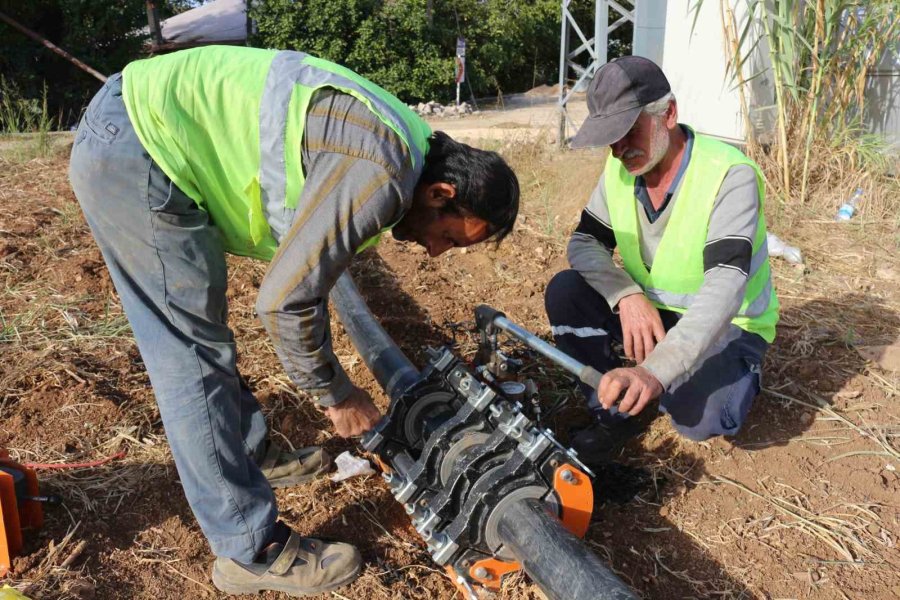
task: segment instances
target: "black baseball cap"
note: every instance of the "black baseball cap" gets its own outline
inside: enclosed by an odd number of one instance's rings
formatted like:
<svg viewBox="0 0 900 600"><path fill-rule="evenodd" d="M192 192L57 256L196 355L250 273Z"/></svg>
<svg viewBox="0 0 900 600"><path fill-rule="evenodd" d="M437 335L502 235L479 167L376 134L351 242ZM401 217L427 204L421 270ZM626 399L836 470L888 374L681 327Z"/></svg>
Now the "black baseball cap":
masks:
<svg viewBox="0 0 900 600"><path fill-rule="evenodd" d="M589 115L571 142L571 148L582 148L611 145L625 136L634 124L644 106L661 98L672 90L660 67L650 60L639 56L625 56L613 60L601 67L592 78L587 94Z"/></svg>

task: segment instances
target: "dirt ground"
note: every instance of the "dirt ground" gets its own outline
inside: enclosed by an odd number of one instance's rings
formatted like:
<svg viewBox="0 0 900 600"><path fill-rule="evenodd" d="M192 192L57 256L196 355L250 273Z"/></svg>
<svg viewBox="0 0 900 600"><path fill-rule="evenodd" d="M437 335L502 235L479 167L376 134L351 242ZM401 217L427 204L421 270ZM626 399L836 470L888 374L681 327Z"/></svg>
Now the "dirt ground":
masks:
<svg viewBox="0 0 900 600"><path fill-rule="evenodd" d="M892 344L900 332L900 273L896 217L864 210L852 223L837 225L826 215L779 205L769 206L770 228L803 249L806 268L773 259L774 279L783 306L778 338L767 356L762 392L739 436L696 444L678 437L664 416L623 452L620 460L632 470L602 474L596 483L598 499L586 539L592 549L645 598L808 598L865 600L900 597L900 472L900 375L863 358L856 347ZM46 528L31 537L8 582L36 599L149 599L218 598L208 575L212 557L184 499L147 378L108 276L66 180L66 148L54 157L20 162L0 160L0 444L22 462L88 462L126 451L125 457L94 468L41 471L43 489L63 496L64 505L47 511ZM473 352L472 308L485 302L505 311L511 319L547 337L542 296L547 280L565 265L565 244L600 170L598 154L557 152L549 143L502 135L482 141L507 155L521 176L524 206L517 231L502 246L454 250L434 260L414 248L389 240L358 258L352 272L375 313L404 350L421 366L424 346L452 342L466 356ZM453 585L431 561L379 476L337 484L326 479L277 493L283 518L302 533L351 540L361 548L367 565L359 580L328 598L454 598ZM354 446L330 433L326 420L289 384L252 309L265 266L246 259L230 259L230 316L240 351L239 368L256 393L278 440L297 446L319 443L335 454ZM585 418L569 381L533 361L547 398L568 398L569 404L553 421L560 438ZM377 394L376 386L335 320L335 350L353 378ZM538 590L522 576L506 581L499 598L538 598ZM844 189L830 189L835 206Z"/></svg>

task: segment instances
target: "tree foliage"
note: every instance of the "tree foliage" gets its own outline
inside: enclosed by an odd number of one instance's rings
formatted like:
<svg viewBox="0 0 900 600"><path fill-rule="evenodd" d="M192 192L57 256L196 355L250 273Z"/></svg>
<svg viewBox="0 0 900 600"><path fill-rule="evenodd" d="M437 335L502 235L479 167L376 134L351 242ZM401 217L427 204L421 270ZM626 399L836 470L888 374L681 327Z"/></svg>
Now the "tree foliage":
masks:
<svg viewBox="0 0 900 600"><path fill-rule="evenodd" d="M369 78L409 102L434 99L447 100L455 93L454 79L456 38L464 36L467 44L467 76L471 93L481 96L526 90L537 84L554 82L558 72L559 34L559 0L456 0L452 2L434 2L430 17L426 0L255 0L253 14L259 25L255 45L303 50L343 64Z"/></svg>
<svg viewBox="0 0 900 600"><path fill-rule="evenodd" d="M145 0L17 0L0 0L0 11L102 73L111 74L119 71L130 61L141 57L141 48L146 36L139 31L148 24ZM77 121L81 110L100 86L101 82L7 24L0 21L0 74L8 83L6 90L13 90L23 98L41 99L46 86L47 101L51 115L61 124L68 125ZM162 15L167 16L184 9L190 5L190 0L172 0L159 3Z"/></svg>
<svg viewBox="0 0 900 600"><path fill-rule="evenodd" d="M457 36L465 36L467 44L465 97L480 97L524 91L541 83L555 84L558 77L560 15L559 0L287 0L251 0L251 15L257 24L254 46L301 50L344 65L368 77L406 101L448 100L455 95L454 73ZM143 57L147 17L145 0L0 0L0 10L106 75L120 71L129 61ZM97 80L18 31L0 21L0 74L21 99L41 101L46 83L49 111L64 126L76 123L81 110L100 85ZM156 0L163 18L203 3L205 0ZM569 7L583 22L590 23L595 3L591 0L574 0Z"/></svg>

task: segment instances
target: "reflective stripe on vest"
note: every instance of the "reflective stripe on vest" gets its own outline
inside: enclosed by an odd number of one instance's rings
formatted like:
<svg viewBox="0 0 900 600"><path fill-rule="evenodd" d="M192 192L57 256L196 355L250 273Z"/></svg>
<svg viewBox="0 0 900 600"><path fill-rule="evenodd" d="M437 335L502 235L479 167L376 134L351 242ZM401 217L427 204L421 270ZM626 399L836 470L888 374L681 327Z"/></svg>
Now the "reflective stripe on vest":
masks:
<svg viewBox="0 0 900 600"><path fill-rule="evenodd" d="M669 307L683 310L687 310L691 305L696 297L696 294L678 294L655 288L648 288L643 291L650 300ZM769 307L772 290L772 284L770 278L761 292L751 301L746 309L738 312L739 316L751 318L762 316Z"/></svg>
<svg viewBox="0 0 900 600"><path fill-rule="evenodd" d="M285 231L291 224L282 222L285 206L291 205L291 199L287 199L287 166L284 161L286 141L286 123L289 117L288 112L296 84L315 90L324 87L331 87L351 94L368 105L379 118L402 138L410 152L413 168L421 169L424 164L424 153L427 149L420 146L414 133L403 119L398 118L394 109L378 96L351 79L322 67L327 63L302 52L290 51L280 51L274 58L269 69L260 106L260 183L263 207L266 213L266 220L273 231ZM391 225L363 243L357 253L378 243L382 234L391 229Z"/></svg>
<svg viewBox="0 0 900 600"><path fill-rule="evenodd" d="M286 231L290 224L283 222L287 183L287 166L285 162L285 140L289 106L294 91L294 87L307 67L302 62L307 54L300 52L280 52L274 57L268 72L259 110L259 137L260 157L259 180L263 207L266 213L266 220L273 231Z"/></svg>

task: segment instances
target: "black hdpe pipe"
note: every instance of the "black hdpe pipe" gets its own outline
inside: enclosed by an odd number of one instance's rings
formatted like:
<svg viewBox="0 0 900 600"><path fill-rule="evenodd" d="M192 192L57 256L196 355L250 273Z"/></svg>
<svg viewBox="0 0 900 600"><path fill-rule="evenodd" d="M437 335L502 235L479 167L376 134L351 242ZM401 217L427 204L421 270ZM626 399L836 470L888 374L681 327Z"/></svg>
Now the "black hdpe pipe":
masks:
<svg viewBox="0 0 900 600"><path fill-rule="evenodd" d="M498 537L532 579L542 588L551 600L575 599L632 600L636 597L582 541L562 526L558 519L547 513L546 507L541 501L531 498L512 503L500 516L498 527Z"/></svg>
<svg viewBox="0 0 900 600"><path fill-rule="evenodd" d="M345 272L333 286L330 297L348 336L379 384L393 401L419 379L420 373L379 324L360 295L349 273Z"/></svg>
<svg viewBox="0 0 900 600"><path fill-rule="evenodd" d="M633 600L637 597L592 553L582 541L566 530L560 521L546 512L539 500L527 499L509 505L500 517L498 529L499 538L527 573L541 588L550 600ZM331 291L331 300L351 341L378 382L393 401L420 378L419 372L379 324L360 295L349 274L344 272Z"/></svg>

